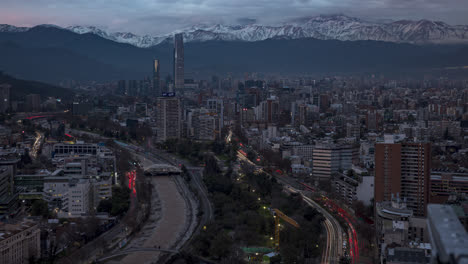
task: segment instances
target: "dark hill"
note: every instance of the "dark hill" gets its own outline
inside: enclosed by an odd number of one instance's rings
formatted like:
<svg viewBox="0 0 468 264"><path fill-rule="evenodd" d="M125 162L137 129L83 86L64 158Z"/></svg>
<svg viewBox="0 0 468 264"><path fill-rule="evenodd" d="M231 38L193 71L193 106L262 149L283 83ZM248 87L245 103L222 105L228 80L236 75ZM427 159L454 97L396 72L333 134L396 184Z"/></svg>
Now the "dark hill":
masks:
<svg viewBox="0 0 468 264"><path fill-rule="evenodd" d="M33 81L22 80L14 78L6 74L0 73L0 84L7 84L11 85L11 100L19 100L24 99L26 95L31 94L39 94L43 97L53 97L60 98L64 99L73 98L74 93L72 90L60 87L55 86L50 84Z"/></svg>

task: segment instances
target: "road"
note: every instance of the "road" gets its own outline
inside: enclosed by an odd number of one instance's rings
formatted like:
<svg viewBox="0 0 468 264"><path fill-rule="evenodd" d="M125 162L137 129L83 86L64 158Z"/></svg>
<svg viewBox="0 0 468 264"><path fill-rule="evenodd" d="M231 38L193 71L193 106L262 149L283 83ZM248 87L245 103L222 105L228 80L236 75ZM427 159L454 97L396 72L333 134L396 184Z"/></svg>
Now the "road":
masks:
<svg viewBox="0 0 468 264"><path fill-rule="evenodd" d="M125 250L131 250L135 248L150 248L159 247L169 250L178 250L187 238L184 237L194 231L190 227L194 225L191 215L195 213L192 206L185 196L185 191L181 185L183 181L176 178L181 176L163 176L161 177L151 177L151 183L153 187L151 202L151 210L149 218L143 226L142 230L135 235L129 243ZM138 263L155 263L161 256L160 252L156 251L148 251L146 252L137 252L130 254L119 261L119 263L127 263L131 264ZM145 168L157 163L166 163L150 154L140 154L128 149L133 155L139 159L142 167Z"/></svg>
<svg viewBox="0 0 468 264"><path fill-rule="evenodd" d="M36 131L36 135L35 142L34 142L30 153L33 158L36 159L38 156L38 152L40 151L42 143L44 139L44 136L42 132Z"/></svg>
<svg viewBox="0 0 468 264"><path fill-rule="evenodd" d="M305 202L310 206L314 208L320 212L325 218L325 224L327 232L327 241L326 252L325 257L322 258L322 263L338 263L341 256L343 256L343 232L341 227L338 221L330 214L313 200L306 196L305 196L303 191L296 190L300 192Z"/></svg>
<svg viewBox="0 0 468 264"><path fill-rule="evenodd" d="M307 196L306 193L299 188L298 183L290 180L286 177L278 176L270 174L262 169L259 169L263 172L271 177L275 177L279 183L289 188L298 193L300 193L304 201L310 206L314 208L322 214L326 219L324 223L327 235L327 244L324 250L321 263L339 263L340 256L343 256L343 231L339 223L328 211L324 209L314 201ZM251 165L258 167L257 165L249 160L242 151L238 150L238 157L241 161L245 161ZM294 186L298 188L292 187Z"/></svg>
<svg viewBox="0 0 468 264"><path fill-rule="evenodd" d="M172 251L180 249L190 237L190 235L194 232L196 224L196 207L190 192L180 176L174 176L172 177L151 177L151 183L153 188L151 200L151 209L149 218L143 225L142 229L129 239L130 240L124 250L129 250L139 248L150 248L159 247L168 251ZM145 168L157 163L169 163L164 159L162 159L152 153L148 153L134 152L143 148L128 144L118 144L122 147L126 148L134 157L138 158L142 167ZM122 258L118 263L154 263L162 256L160 252L156 251L148 251L144 252L135 252ZM94 133L75 130L68 130L76 135L84 134L102 140L110 139ZM126 176L129 177L129 184L133 194L137 193L134 188L136 179L131 173ZM117 252L122 250L116 249Z"/></svg>

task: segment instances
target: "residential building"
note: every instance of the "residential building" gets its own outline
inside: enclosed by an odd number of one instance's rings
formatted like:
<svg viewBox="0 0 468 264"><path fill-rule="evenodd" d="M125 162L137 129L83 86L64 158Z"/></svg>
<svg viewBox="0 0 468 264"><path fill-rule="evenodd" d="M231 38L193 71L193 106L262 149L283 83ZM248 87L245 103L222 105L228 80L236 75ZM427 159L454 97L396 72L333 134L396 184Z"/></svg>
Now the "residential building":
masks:
<svg viewBox="0 0 468 264"><path fill-rule="evenodd" d="M258 108L257 120L262 122L269 123L274 123L278 121L279 119L279 99L276 97L271 97L266 100L261 102Z"/></svg>
<svg viewBox="0 0 468 264"><path fill-rule="evenodd" d="M221 130L224 126L224 103L222 99L208 99L207 102L207 108L210 112L215 113L218 115L219 119L219 125L216 126L219 127Z"/></svg>
<svg viewBox="0 0 468 264"><path fill-rule="evenodd" d="M423 143L403 142L395 143L392 137L386 136L385 143L376 143L375 150L375 202L390 201L392 196L399 195L407 199L407 207L412 210L416 216L425 216L429 195L429 188L431 153L430 143Z"/></svg>
<svg viewBox="0 0 468 264"><path fill-rule="evenodd" d="M9 264L25 264L30 263L31 259L39 259L41 254L40 241L40 230L37 223L30 221L26 221L16 224L10 224L0 223L0 263Z"/></svg>
<svg viewBox="0 0 468 264"><path fill-rule="evenodd" d="M220 132L219 123L219 118L216 113L212 113L205 109L196 109L193 113L192 117L193 135L195 139L200 140L215 140Z"/></svg>
<svg viewBox="0 0 468 264"><path fill-rule="evenodd" d="M48 202L50 210L55 210L59 217L80 217L88 214L94 205L93 186L90 179L78 178L72 178L64 176L59 177L49 177L44 179L44 199Z"/></svg>
<svg viewBox="0 0 468 264"><path fill-rule="evenodd" d="M181 138L181 125L182 121L181 118L182 112L180 99L176 97L158 97L156 105L156 117L157 137L156 135L157 142L163 142L171 138Z"/></svg>
<svg viewBox="0 0 468 264"><path fill-rule="evenodd" d="M341 173L338 172L333 174L331 183L332 187L337 195L345 202L349 205L350 205L354 204L352 203L357 200L356 190L359 184L358 180L347 176Z"/></svg>
<svg viewBox="0 0 468 264"><path fill-rule="evenodd" d="M429 196L430 203L445 203L449 200L450 196L458 196L468 198L468 170L463 170L461 169L457 171L449 170L432 170L430 177L430 198Z"/></svg>
<svg viewBox="0 0 468 264"><path fill-rule="evenodd" d="M15 188L14 179L14 171L12 166L0 166L0 218L7 218L14 214L18 207L18 193Z"/></svg>

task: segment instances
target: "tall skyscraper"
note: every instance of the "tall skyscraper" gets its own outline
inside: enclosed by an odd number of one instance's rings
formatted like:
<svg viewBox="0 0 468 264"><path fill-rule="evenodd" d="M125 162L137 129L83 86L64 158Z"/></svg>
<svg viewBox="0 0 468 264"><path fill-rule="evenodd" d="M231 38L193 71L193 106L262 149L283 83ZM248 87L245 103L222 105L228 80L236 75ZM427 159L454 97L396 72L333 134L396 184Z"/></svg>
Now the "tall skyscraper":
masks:
<svg viewBox="0 0 468 264"><path fill-rule="evenodd" d="M425 143L403 142L395 143L393 139L387 138L384 143L377 143L375 149L375 202L390 201L399 194L399 197L406 199L407 207L412 210L416 216L425 216L427 203L428 203L431 155L431 148L430 143Z"/></svg>
<svg viewBox="0 0 468 264"><path fill-rule="evenodd" d="M184 34L180 33L175 35L174 40L174 87L176 90L183 89L184 87L184 52L183 39L183 35Z"/></svg>
<svg viewBox="0 0 468 264"><path fill-rule="evenodd" d="M153 92L155 96L161 96L162 92L161 88L160 75L160 61L156 59L153 62Z"/></svg>
<svg viewBox="0 0 468 264"><path fill-rule="evenodd" d="M181 138L181 128L182 118L181 103L179 98L175 97L157 97L156 114L157 140L159 143L168 140L166 139L175 138Z"/></svg>

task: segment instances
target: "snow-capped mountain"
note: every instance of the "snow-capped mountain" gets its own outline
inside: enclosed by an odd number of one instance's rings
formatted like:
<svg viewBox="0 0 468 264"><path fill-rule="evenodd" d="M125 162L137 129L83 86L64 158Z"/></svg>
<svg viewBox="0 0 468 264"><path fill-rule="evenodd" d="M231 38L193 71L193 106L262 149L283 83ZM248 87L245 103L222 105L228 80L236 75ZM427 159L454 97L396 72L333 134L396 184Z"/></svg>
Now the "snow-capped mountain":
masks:
<svg viewBox="0 0 468 264"><path fill-rule="evenodd" d="M92 26L73 26L66 28L69 30L79 34L91 33L107 39L121 43L125 43L133 45L139 47L150 47L156 45L160 43L169 37L169 35L165 36L148 36L150 35L139 36L132 33L127 32L123 32L109 33L96 27Z"/></svg>
<svg viewBox="0 0 468 264"><path fill-rule="evenodd" d="M24 32L28 30L30 29L26 27L18 27L6 24L0 24L0 32Z"/></svg>
<svg viewBox="0 0 468 264"><path fill-rule="evenodd" d="M453 43L468 42L468 26L464 25L451 26L443 22L423 20L415 21L405 20L389 22L372 22L342 15L322 15L312 17L302 18L276 25L261 25L257 24L239 25L196 25L164 35L154 36L145 35L143 36L122 32L110 33L92 26L73 26L66 29L79 34L92 33L107 39L122 43L127 43L139 47L149 47L157 45L165 41L170 41L175 33L183 33L185 42L200 42L212 40L237 41L257 41L280 38L286 39L315 38L325 40L332 39L345 41L368 40L422 44L427 43ZM7 25L0 25L0 31L17 32L28 30L27 28L19 28Z"/></svg>

